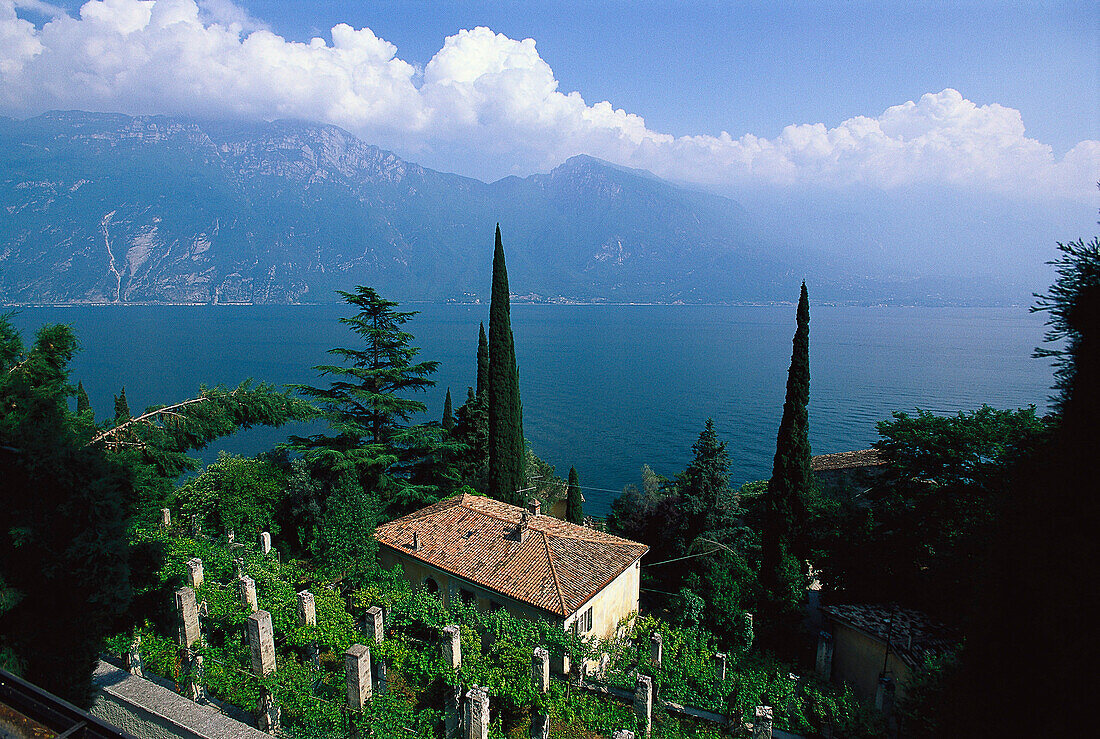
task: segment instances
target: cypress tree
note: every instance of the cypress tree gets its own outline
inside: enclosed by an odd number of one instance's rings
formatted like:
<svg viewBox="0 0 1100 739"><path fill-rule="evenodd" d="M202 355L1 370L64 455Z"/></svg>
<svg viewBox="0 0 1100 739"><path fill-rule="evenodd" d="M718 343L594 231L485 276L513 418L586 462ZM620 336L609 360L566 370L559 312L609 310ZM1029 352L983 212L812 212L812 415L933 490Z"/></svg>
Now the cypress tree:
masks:
<svg viewBox="0 0 1100 739"><path fill-rule="evenodd" d="M488 494L493 498L516 505L523 505L523 494L518 492L524 485L525 446L522 428L522 413L512 331L510 323L510 302L505 257L498 223L496 230L493 266L488 345L489 366L488 371L489 475Z"/></svg>
<svg viewBox="0 0 1100 739"><path fill-rule="evenodd" d="M809 362L809 311L806 287L803 281L797 312L797 322L781 423L778 434L772 474L765 498L765 520L762 540L761 582L773 626L779 627L784 616L789 616L803 595L803 563L807 554L805 546L806 499L811 487L810 448L808 440Z"/></svg>
<svg viewBox="0 0 1100 739"><path fill-rule="evenodd" d="M76 396L77 403L76 412L78 417L82 416L86 413L91 413L91 408L89 396L87 394L85 389L80 381L78 381Z"/></svg>
<svg viewBox="0 0 1100 739"><path fill-rule="evenodd" d="M131 418L131 414L126 397L125 387L122 388L119 396L115 396L114 402L115 418L116 423L120 423Z"/></svg>
<svg viewBox="0 0 1100 739"><path fill-rule="evenodd" d="M441 425L448 432L452 430L455 424L452 409L452 400L450 390L448 387L446 394L442 419Z"/></svg>
<svg viewBox="0 0 1100 739"><path fill-rule="evenodd" d="M482 398L488 386L489 364L489 355L488 346L484 323L481 323L479 327L479 340L477 352L477 364L476 395L478 399Z"/></svg>
<svg viewBox="0 0 1100 739"><path fill-rule="evenodd" d="M568 479L566 507L566 520L572 523L579 525L583 523L583 499L579 485L579 478L575 467L571 467L569 472Z"/></svg>

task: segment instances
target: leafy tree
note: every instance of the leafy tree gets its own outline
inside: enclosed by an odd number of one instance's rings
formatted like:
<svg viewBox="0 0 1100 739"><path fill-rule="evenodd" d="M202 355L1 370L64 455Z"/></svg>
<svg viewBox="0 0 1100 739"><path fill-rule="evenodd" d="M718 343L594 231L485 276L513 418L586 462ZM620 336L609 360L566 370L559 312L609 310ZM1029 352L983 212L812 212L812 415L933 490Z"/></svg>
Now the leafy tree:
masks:
<svg viewBox="0 0 1100 739"><path fill-rule="evenodd" d="M452 435L460 445L457 457L458 474L466 483L483 494L487 490L488 480L488 430L487 397L476 397L474 389L469 387L466 402L456 410L456 420Z"/></svg>
<svg viewBox="0 0 1100 739"><path fill-rule="evenodd" d="M455 422L453 415L450 388L448 388L446 394L442 419L441 424L444 429L449 432L453 430Z"/></svg>
<svg viewBox="0 0 1100 739"><path fill-rule="evenodd" d="M568 481L566 507L566 520L570 522L578 525L583 523L583 498L579 484L579 477L575 467L571 467L569 472Z"/></svg>
<svg viewBox="0 0 1100 739"><path fill-rule="evenodd" d="M479 338L477 352L477 365L476 394L479 399L483 396L488 387L489 365L489 353L487 339L484 324L483 322L479 324Z"/></svg>
<svg viewBox="0 0 1100 739"><path fill-rule="evenodd" d="M377 500L363 489L354 475L344 474L339 477L327 499L325 510L313 549L321 574L332 577L344 575L353 583L375 567L377 556L377 544L373 534L380 520Z"/></svg>
<svg viewBox="0 0 1100 739"><path fill-rule="evenodd" d="M77 416L85 416L86 413L89 421L93 421L94 419L89 398L81 382L78 382L76 393L77 404L76 409Z"/></svg>
<svg viewBox="0 0 1100 739"><path fill-rule="evenodd" d="M114 397L114 417L116 423L120 423L132 417L126 396L125 387L121 388L120 395Z"/></svg>
<svg viewBox="0 0 1100 739"><path fill-rule="evenodd" d="M348 365L321 365L314 367L323 377L334 377L328 388L298 385L297 390L318 405L324 418L328 421L331 433L291 438L291 447L307 457L317 473L331 486L349 465L363 489L393 497L408 483L392 472L401 464L408 465L422 458L433 445L432 433L422 426L412 428L407 424L414 414L426 412L426 407L421 401L403 397L403 393L419 391L435 385L430 376L437 370L438 361L415 362L419 349L409 344L414 336L400 328L417 313L396 311L397 303L383 299L372 288L359 286L355 293L339 292L345 301L359 310L353 317L339 319L363 341L362 348L335 348L328 351Z"/></svg>
<svg viewBox="0 0 1100 739"><path fill-rule="evenodd" d="M975 590L958 680L944 693L949 696L946 708L959 735L978 731L1001 736L1028 734L1070 735L1088 719L1086 710L1093 683L1094 631L1095 565L1099 558L1096 531L1100 516L1100 498L1096 494L1096 426L1100 413L1100 236L1059 246L1056 281L1035 307L1048 313L1048 340L1065 342L1060 349L1037 351L1042 356L1053 356L1057 362L1055 401L1059 409L1058 428L1037 455L1020 465L1007 488L1004 511ZM992 674L998 678L995 692L981 682ZM1043 706L1041 716L1033 707Z"/></svg>
<svg viewBox="0 0 1100 739"><path fill-rule="evenodd" d="M971 600L980 562L1002 509L1005 490L1020 461L1033 456L1050 432L1049 421L1036 416L1035 408L1002 411L984 405L975 411L943 417L919 410L915 416L896 411L892 420L878 423L880 439L875 445L887 462L877 482L860 501L815 511L813 529L818 532L819 554L814 561L833 597L847 601L902 602L947 620L955 620Z"/></svg>
<svg viewBox="0 0 1100 739"><path fill-rule="evenodd" d="M86 708L91 702L91 674L106 634L125 611L131 599L123 501L130 496L131 480L128 471L100 447L87 445L83 425L67 408L73 389L68 383L69 365L78 343L67 325L42 326L29 350L5 316L0 318L0 473L5 493L0 512L0 661L40 686Z"/></svg>
<svg viewBox="0 0 1100 739"><path fill-rule="evenodd" d="M203 386L196 397L167 406L153 406L140 415L96 434L87 444L104 448L114 457L131 469L135 479L134 498L126 503L132 514L140 514L143 509L156 508L168 497L175 480L182 474L200 467L201 463L187 454L193 451L201 450L214 440L256 425L280 426L290 421L307 419L316 415L312 406L267 383L254 384L248 379L232 390L221 385L210 388Z"/></svg>
<svg viewBox="0 0 1100 739"><path fill-rule="evenodd" d="M682 523L683 527L682 536L687 544L701 533L714 530L723 526L723 519L729 515L732 502L729 486L729 459L724 441L719 443L712 419L708 419L703 430L693 447L694 457L688 468L677 477L676 485L681 497Z"/></svg>
<svg viewBox="0 0 1100 739"><path fill-rule="evenodd" d="M223 453L202 474L189 481L175 492L174 497L184 517L197 514L218 532L231 530L244 540L254 540L260 531L268 530L277 535L276 511L283 494L285 475L275 464L265 458L245 458Z"/></svg>
<svg viewBox="0 0 1100 739"><path fill-rule="evenodd" d="M809 310L806 286L803 281L797 309L797 324L775 457L766 500L760 580L766 594L766 621L781 630L780 622L792 621L796 616L795 606L803 597L804 582L803 563L809 552L806 540L807 499L811 490L810 449L808 440L809 364Z"/></svg>
<svg viewBox="0 0 1100 739"><path fill-rule="evenodd" d="M510 319L510 303L507 273L499 223L496 229L488 344L489 366L487 391L488 395L488 437L489 443L488 494L496 499L517 505L524 504L523 494L517 492L523 487L525 452L519 384Z"/></svg>

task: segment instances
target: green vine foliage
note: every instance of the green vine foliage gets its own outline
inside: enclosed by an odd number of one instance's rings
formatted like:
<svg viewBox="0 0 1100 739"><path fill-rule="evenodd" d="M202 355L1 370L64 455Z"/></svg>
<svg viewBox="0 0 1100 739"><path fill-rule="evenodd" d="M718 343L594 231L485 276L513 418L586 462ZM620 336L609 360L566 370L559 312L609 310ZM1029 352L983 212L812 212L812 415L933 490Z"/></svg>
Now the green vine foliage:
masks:
<svg viewBox="0 0 1100 739"><path fill-rule="evenodd" d="M256 714L265 688L281 708L283 733L292 739L335 739L369 727L375 737L436 737L442 733L444 696L457 685L486 687L491 695L491 737L527 737L532 711L551 716L554 737L606 737L618 729L639 729L632 707L554 679L547 695L536 692L530 673L532 651L538 646L570 657L575 673L607 652L611 659L607 682L632 691L639 673L653 676L661 698L706 709L734 718L735 726L763 702L774 707L777 727L810 734L827 722L844 736L872 736L882 728L851 693L810 679L792 679L789 666L767 657L730 650L728 678L719 684L715 671L716 637L700 627L677 628L647 615L621 625L626 638L604 641L580 638L547 621L516 618L505 611L485 612L458 603L448 609L437 596L411 586L399 571L371 570L352 591L342 592L336 584L318 580L302 563L262 555L254 545L232 546L225 540L197 539L180 530L137 529L134 543L161 546L166 556L147 589L165 600L184 582L188 558L202 559L205 579L196 596L207 605L202 621L205 640L198 650L204 657L203 684L210 696ZM261 680L253 676L244 629L249 614L239 595L236 560L241 560L244 572L256 582L259 607L272 613L277 649L277 671ZM370 644L374 661L384 660L388 668L387 691L378 691L361 714L345 710L344 653L352 643ZM168 621L146 620L138 630L145 669L183 686L189 669L175 642L175 617ZM717 737L718 728L657 709L652 737ZM449 624L460 625L462 668L452 673L445 666L441 649L441 630ZM375 646L359 628L366 610L376 605L384 609L387 638ZM307 587L314 596L318 625L305 628L298 623L297 592ZM650 661L650 636L656 631L664 638L664 661L659 668ZM128 650L133 633L113 636L108 647L118 655ZM320 670L310 666L310 646L319 646Z"/></svg>

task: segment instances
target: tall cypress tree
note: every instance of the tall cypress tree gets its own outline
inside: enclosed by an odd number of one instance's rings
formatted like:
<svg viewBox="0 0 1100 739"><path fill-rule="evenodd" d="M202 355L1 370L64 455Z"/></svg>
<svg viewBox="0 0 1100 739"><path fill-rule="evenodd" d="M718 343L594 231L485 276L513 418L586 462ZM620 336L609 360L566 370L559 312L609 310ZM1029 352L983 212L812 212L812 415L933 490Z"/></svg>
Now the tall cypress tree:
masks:
<svg viewBox="0 0 1100 739"><path fill-rule="evenodd" d="M781 621L790 616L803 594L803 563L807 554L805 546L806 500L811 487L810 446L808 441L809 363L809 311L806 287L803 281L797 312L797 326L793 342L792 358L787 381L786 394L773 468L765 499L765 518L762 546L761 579L772 627L781 628Z"/></svg>
<svg viewBox="0 0 1100 739"><path fill-rule="evenodd" d="M82 416L86 413L91 414L91 409L90 400L82 383L82 381L78 381L78 385L76 391L76 398L77 402L76 411L78 417ZM89 414L89 420L91 420L91 416Z"/></svg>
<svg viewBox="0 0 1100 739"><path fill-rule="evenodd" d="M446 394L442 419L441 424L445 430L450 431L453 429L455 425L452 408L452 400L449 386L446 393Z"/></svg>
<svg viewBox="0 0 1100 739"><path fill-rule="evenodd" d="M488 344L485 330L484 323L479 324L479 340L477 352L477 366L476 389L476 395L478 399L482 398L488 386L489 364L489 355Z"/></svg>
<svg viewBox="0 0 1100 739"><path fill-rule="evenodd" d="M128 404L125 391L125 387L122 387L119 396L115 396L114 402L115 418L116 423L120 423L129 419L132 417Z"/></svg>
<svg viewBox="0 0 1100 739"><path fill-rule="evenodd" d="M583 499L579 484L579 477L575 467L571 467L568 476L566 507L566 520L570 522L578 525L583 523Z"/></svg>
<svg viewBox="0 0 1100 739"><path fill-rule="evenodd" d="M505 257L498 223L495 236L488 344L489 366L488 370L489 478L488 492L491 497L516 505L522 505L524 496L518 492L524 485L525 448L522 427L522 413L512 331L510 323L510 302Z"/></svg>

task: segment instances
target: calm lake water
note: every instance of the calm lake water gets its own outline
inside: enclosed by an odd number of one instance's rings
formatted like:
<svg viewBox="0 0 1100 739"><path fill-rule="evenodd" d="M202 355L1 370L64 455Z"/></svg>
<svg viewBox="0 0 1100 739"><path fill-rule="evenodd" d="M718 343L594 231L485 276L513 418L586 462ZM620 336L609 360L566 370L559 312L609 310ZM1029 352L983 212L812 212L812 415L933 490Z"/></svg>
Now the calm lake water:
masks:
<svg viewBox="0 0 1100 739"><path fill-rule="evenodd" d="M536 453L565 473L574 464L586 489L586 511L600 516L623 485L637 481L643 463L670 477L687 466L693 444L708 417L713 418L731 457L733 483L764 478L770 473L794 331L794 307L514 305L512 311L526 433ZM1042 338L1044 316L1029 315L1025 308L868 308L811 306L811 373L810 440L814 454L865 448L877 439L875 424L895 410L949 412L972 409L984 403L1001 408L1046 406L1053 375L1048 361L1029 357ZM112 397L124 385L133 411L155 404L166 404L194 395L201 383L234 385L248 377L280 384L317 381L311 366L328 361L326 349L350 343L353 335L336 320L349 312L340 306L91 306L20 309L13 321L27 339L45 321L72 324L84 348L73 362L73 378L82 380L99 418L113 412ZM411 305L421 313L407 324L424 359L440 360L436 388L420 395L438 419L448 385L457 408L475 381L478 322L487 320L488 306ZM254 429L217 442L202 455L208 462L221 450L252 455L306 428L291 429Z"/></svg>

